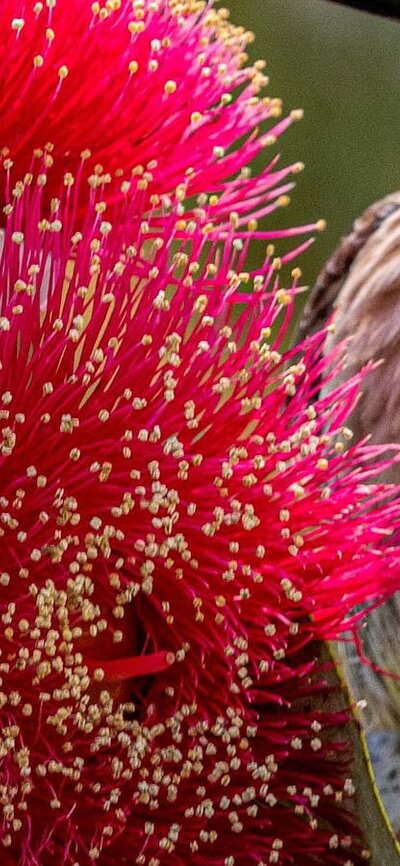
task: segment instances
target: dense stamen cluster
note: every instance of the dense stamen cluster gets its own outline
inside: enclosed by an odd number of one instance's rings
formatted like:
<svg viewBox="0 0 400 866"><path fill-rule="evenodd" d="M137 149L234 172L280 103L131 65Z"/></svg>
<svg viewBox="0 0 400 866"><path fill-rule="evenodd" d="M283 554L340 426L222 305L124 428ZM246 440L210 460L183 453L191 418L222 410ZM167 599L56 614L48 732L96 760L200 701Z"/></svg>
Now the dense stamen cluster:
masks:
<svg viewBox="0 0 400 866"><path fill-rule="evenodd" d="M299 113L295 112L280 121L281 101L260 95L266 80L263 61L246 67L246 50L253 35L229 23L227 10L216 10L212 3L195 0L113 0L101 3L84 0L50 0L46 2L3 0L0 9L0 159L13 161L19 177L29 170L33 160L38 166L45 152L48 163L57 153L56 169L49 178L52 193L56 192L63 175L82 152L100 172L137 172L150 189L167 193L186 177L190 193L219 192L223 181L249 163L262 148L272 144ZM254 129L262 123L262 130L255 136Z"/></svg>
<svg viewBox="0 0 400 866"><path fill-rule="evenodd" d="M371 482L386 457L366 446L351 447L345 420L360 385L357 378L318 398L321 378L336 374L335 359L320 360L320 337L284 354L282 348L302 273L294 267L287 288L277 280L323 222L274 232L259 221L286 203L299 163L281 169L274 157L257 177L251 177L252 158L275 141L302 112L281 119L281 101L262 96L264 63L245 66L252 34L230 24L227 11L205 0L2 0L0 7L0 203L0 861L7 866L167 866L299 866L359 866L370 857L356 823L349 737L349 711L331 698L337 688L322 643L358 620L353 608L397 587L398 554L387 545L397 514L388 490ZM257 271L249 263L249 244L258 240L263 246ZM291 250L286 239L304 238ZM285 238L284 254L273 245Z"/></svg>
<svg viewBox="0 0 400 866"><path fill-rule="evenodd" d="M90 180L91 201L82 226L74 226L73 178L67 175L61 198L43 205L46 170L10 187L1 258L0 360L1 476L0 522L1 832L5 863L75 866L121 863L151 866L211 863L226 866L297 863L300 850L305 864L361 864L367 855L353 823L348 755L341 738L344 717L325 708L326 686L319 656L319 639L337 635L353 605L395 584L395 554L382 555L381 536L389 532L395 510L379 487L366 488L372 451L343 447L344 419L359 382L352 382L311 406L323 362L314 365L316 342L283 357L279 349L300 275L295 269L291 289L277 287L277 262L271 247L257 273L246 270L248 237L237 212L210 226L210 203L202 198L186 219L180 187L174 196L155 197L144 215L141 179L134 176L116 210L105 206L104 179Z"/></svg>

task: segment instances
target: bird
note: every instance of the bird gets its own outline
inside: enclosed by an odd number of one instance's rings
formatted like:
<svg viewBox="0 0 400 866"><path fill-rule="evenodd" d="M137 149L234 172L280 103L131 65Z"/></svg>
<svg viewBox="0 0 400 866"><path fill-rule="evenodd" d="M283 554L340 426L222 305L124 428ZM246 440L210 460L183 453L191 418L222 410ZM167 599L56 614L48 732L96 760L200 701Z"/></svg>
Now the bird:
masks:
<svg viewBox="0 0 400 866"><path fill-rule="evenodd" d="M323 350L327 353L342 343L346 344L343 366L334 381L335 385L360 371L371 362L375 362L364 377L361 396L347 420L355 441L368 440L377 445L400 443L400 192L396 192L371 205L354 223L350 231L342 240L323 268L305 306L298 330L299 342L331 321L333 325L328 331ZM371 760L384 805L396 833L400 835L400 681L394 678L400 674L399 653L400 623L400 591L386 602L368 614L359 635L361 649L352 641L344 642L339 649L339 656L351 694L360 707L360 717L366 731ZM377 480L395 484L400 484L400 461L383 471ZM394 543L400 543L400 539L393 538Z"/></svg>

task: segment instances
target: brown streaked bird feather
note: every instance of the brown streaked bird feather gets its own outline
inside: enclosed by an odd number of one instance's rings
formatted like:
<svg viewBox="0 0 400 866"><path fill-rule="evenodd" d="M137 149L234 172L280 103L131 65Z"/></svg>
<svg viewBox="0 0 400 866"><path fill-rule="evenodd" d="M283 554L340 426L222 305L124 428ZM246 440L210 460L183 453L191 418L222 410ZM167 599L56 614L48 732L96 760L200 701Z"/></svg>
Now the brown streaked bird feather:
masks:
<svg viewBox="0 0 400 866"><path fill-rule="evenodd" d="M400 442L400 192L388 196L368 209L354 224L351 232L345 237L322 271L306 305L299 329L299 340L322 327L334 311L335 332L327 337L326 350L346 339L350 339L346 354L346 367L340 378L348 378L370 361L384 361L368 374L363 382L363 396L352 413L349 423L357 440L370 434L372 443ZM396 464L385 476L385 480L400 482L400 464Z"/></svg>
<svg viewBox="0 0 400 866"><path fill-rule="evenodd" d="M341 288L357 255L371 237L393 213L400 208L400 192L389 195L368 207L362 215L356 219L349 234L343 237L338 247L329 259L321 272L305 306L298 330L298 337L299 341L323 327L331 314Z"/></svg>

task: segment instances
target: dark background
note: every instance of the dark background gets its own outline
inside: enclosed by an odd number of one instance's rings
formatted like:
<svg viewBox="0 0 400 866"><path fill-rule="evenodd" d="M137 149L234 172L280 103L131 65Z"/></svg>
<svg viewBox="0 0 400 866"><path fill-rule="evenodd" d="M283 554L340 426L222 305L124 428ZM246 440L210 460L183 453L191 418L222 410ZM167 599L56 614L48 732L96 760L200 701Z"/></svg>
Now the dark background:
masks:
<svg viewBox="0 0 400 866"><path fill-rule="evenodd" d="M274 228L279 220L284 224L305 223L320 217L327 218L328 228L301 260L305 283L311 285L324 261L357 215L371 202L400 187L400 24L320 0L226 0L233 21L255 32L256 39L250 50L251 60L262 58L267 61L266 73L270 76L269 95L283 98L285 111L302 106L305 112L303 122L293 125L278 144L284 163L299 160L306 163L306 170L298 176L290 207L273 216Z"/></svg>

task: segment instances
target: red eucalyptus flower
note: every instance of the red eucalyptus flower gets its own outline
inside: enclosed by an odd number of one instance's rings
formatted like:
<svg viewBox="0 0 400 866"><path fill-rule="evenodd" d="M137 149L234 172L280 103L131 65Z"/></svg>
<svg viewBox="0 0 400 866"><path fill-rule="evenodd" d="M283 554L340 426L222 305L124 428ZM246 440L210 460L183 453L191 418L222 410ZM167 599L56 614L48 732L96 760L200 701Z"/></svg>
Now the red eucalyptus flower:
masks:
<svg viewBox="0 0 400 866"><path fill-rule="evenodd" d="M57 193L64 172L82 154L101 172L136 172L150 191L169 192L186 176L190 193L220 192L222 181L248 164L260 149L273 142L299 113L294 111L287 119L277 121L281 111L280 100L260 97L260 90L267 81L262 71L264 62L245 67L246 49L253 35L229 23L227 10L215 10L212 0L108 0L104 4L87 0L2 0L0 7L0 160L12 161L19 177L45 154L48 165L56 154L56 168L49 178L51 194ZM269 120L268 130L258 134L258 125Z"/></svg>
<svg viewBox="0 0 400 866"><path fill-rule="evenodd" d="M0 619L0 836L5 866L112 866L116 863L143 866L266 866L359 866L367 855L354 813L347 707L331 701L336 688L320 647L357 619L351 610L397 587L398 554L387 545L396 510L384 488L369 483L383 459L377 449L343 447L343 423L359 386L358 378L311 405L330 361L318 361L318 336L304 345L300 355L280 352L300 275L294 269L291 289L278 288L276 272L310 241L277 259L271 244L257 273L247 270L250 239L268 242L315 231L319 224L283 231L259 231L256 221L287 201L291 175L300 165L277 169L276 159L252 180L247 167L261 148L273 142L298 114L278 122L280 101L261 99L262 64L244 67L250 34L229 24L226 11L196 0L109 0L103 6L83 0L3 1L0 7L1 158L6 172L0 240ZM95 168L85 183L87 158Z"/></svg>
<svg viewBox="0 0 400 866"><path fill-rule="evenodd" d="M305 344L299 357L279 352L299 274L294 270L292 290L278 289L271 249L257 274L245 271L250 233L242 231L238 213L213 225L209 202L188 220L179 199L154 198L151 211L142 217L144 190L135 178L109 221L101 187L94 183L83 229L74 231L70 177L59 201L42 206L43 176L11 188L1 255L0 376L1 425L0 576L1 834L5 863L24 866L140 864L144 866L246 866L255 864L347 866L364 862L363 842L353 819L349 756L342 738L347 713L332 711L318 642L337 636L353 606L395 586L398 554L381 546L397 512L382 487L368 485L380 454L363 446L344 449L340 432L360 382L354 380L311 406L327 361L316 362L318 337ZM241 180L225 189L226 201L238 199ZM253 188L261 194L262 177Z"/></svg>

